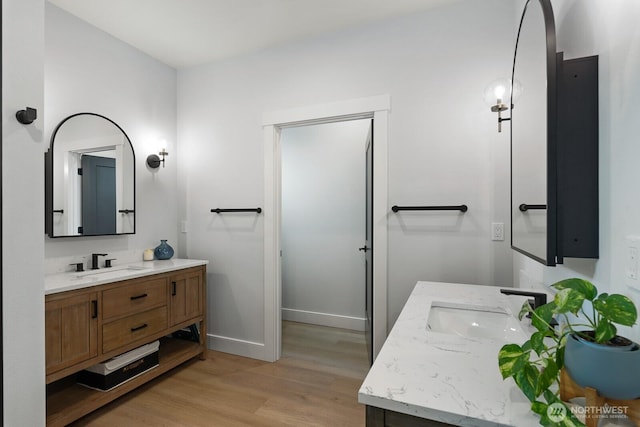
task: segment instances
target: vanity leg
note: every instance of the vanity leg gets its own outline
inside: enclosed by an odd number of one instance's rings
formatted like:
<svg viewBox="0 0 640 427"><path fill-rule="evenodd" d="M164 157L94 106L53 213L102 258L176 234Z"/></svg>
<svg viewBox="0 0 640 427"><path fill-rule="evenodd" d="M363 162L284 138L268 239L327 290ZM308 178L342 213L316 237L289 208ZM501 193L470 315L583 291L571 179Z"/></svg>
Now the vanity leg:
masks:
<svg viewBox="0 0 640 427"><path fill-rule="evenodd" d="M384 427L385 425L384 421L385 417L385 410L375 407L367 405L366 408L366 427Z"/></svg>
<svg viewBox="0 0 640 427"><path fill-rule="evenodd" d="M454 425L436 421L417 417L371 406L366 406L366 427L441 427L452 426Z"/></svg>

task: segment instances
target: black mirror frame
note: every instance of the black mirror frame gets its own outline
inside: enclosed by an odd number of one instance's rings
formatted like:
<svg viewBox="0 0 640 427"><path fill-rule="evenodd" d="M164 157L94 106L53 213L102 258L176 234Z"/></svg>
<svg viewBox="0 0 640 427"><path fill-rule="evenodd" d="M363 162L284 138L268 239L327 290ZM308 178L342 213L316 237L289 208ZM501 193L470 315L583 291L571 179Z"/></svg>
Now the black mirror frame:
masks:
<svg viewBox="0 0 640 427"><path fill-rule="evenodd" d="M557 253L557 173L557 125L558 115L557 106L558 92L557 83L558 63L556 51L556 42L555 23L552 6L549 0L527 0L520 21L514 54L512 70L512 81L515 81L515 70L521 29L529 6L532 1L539 2L542 9L544 19L546 43L547 103L547 196L546 205L547 221L546 258L542 258L515 246L513 239L513 226L511 230L511 248L537 261L549 266L555 266ZM511 118L510 135L511 159L510 163L511 183L511 199L513 200L513 133L514 112L513 108L513 91L512 91L509 109ZM511 218L513 218L513 203L511 203Z"/></svg>
<svg viewBox="0 0 640 427"><path fill-rule="evenodd" d="M53 218L54 214L53 209L53 151L55 138L62 125L72 118L83 115L88 115L98 117L107 120L119 129L126 138L130 145L133 158L133 212L136 213L136 174L135 151L132 142L127 134L117 123L105 116L96 113L88 112L79 112L71 115L63 119L55 128L51 136L49 149L44 154L45 184L45 233L51 238L66 238L89 237L126 235L136 234L136 217L133 218L133 232L122 233L91 235L79 234L81 235L53 235Z"/></svg>

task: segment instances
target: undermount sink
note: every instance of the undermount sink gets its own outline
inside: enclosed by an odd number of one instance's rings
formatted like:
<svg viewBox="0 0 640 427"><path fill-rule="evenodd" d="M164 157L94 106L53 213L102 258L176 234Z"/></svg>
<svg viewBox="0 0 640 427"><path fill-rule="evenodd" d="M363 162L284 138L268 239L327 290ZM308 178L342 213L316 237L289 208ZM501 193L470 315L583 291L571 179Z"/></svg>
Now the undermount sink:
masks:
<svg viewBox="0 0 640 427"><path fill-rule="evenodd" d="M95 278L107 276L119 276L128 274L135 271L139 271L148 269L148 267L140 266L135 266L131 265L129 266L119 266L106 268L102 268L97 270L92 270L76 274L75 277L80 278Z"/></svg>
<svg viewBox="0 0 640 427"><path fill-rule="evenodd" d="M522 335L523 331L517 319L507 310L501 307L478 305L463 304L439 301L432 301L427 323L427 331L444 333L463 337L491 339L496 340L513 341Z"/></svg>

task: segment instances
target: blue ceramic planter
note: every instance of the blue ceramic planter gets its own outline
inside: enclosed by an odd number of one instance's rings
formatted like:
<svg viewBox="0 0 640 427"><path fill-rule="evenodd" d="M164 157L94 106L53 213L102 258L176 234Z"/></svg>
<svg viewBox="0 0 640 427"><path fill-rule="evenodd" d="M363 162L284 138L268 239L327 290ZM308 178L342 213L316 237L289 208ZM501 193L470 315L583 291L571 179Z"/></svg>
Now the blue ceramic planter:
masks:
<svg viewBox="0 0 640 427"><path fill-rule="evenodd" d="M623 400L640 398L640 346L635 343L626 347L609 346L590 342L570 334L566 342L564 361L565 368L570 377L579 385L583 387L590 387L596 389L600 395L608 398Z"/></svg>
<svg viewBox="0 0 640 427"><path fill-rule="evenodd" d="M161 244L154 249L154 254L157 260L167 260L171 258L174 254L174 251L172 247L168 244L167 245L167 240L161 240Z"/></svg>

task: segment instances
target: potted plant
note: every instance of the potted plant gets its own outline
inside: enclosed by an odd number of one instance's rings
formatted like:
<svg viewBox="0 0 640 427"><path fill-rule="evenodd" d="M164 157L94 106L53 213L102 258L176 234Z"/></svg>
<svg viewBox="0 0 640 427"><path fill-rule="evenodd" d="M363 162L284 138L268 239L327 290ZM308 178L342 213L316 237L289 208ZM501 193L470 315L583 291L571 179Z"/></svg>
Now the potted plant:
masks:
<svg viewBox="0 0 640 427"><path fill-rule="evenodd" d="M551 286L558 290L553 300L533 310L527 301L523 306L519 318L531 312L531 321L536 330L524 344L505 344L499 352L499 368L504 379L511 377L529 400L533 411L540 415L540 424L544 426L584 426L558 398L560 371L563 367L578 385L595 388L601 395L615 399L640 398L640 345L617 335L616 325L633 326L637 319L637 311L633 302L626 295L599 293L597 288L587 280L572 278L555 283ZM550 406L564 405L565 418L556 419ZM614 386L623 384L622 391ZM561 325L555 326L556 317ZM628 363L632 368L623 366Z"/></svg>

